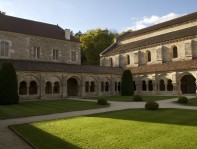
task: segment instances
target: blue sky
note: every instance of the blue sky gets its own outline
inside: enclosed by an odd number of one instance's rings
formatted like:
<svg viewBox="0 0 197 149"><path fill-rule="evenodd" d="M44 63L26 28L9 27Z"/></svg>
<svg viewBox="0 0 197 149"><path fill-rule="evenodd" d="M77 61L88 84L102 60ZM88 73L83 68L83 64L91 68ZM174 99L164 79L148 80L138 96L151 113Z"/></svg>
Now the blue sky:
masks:
<svg viewBox="0 0 197 149"><path fill-rule="evenodd" d="M53 24L57 24L63 28L68 28L74 31L75 33L79 31L85 32L91 29L102 28L102 29L106 28L120 32L129 29L135 30L158 23L187 14L197 11L197 0L0 0L0 11L6 12L7 15L29 19L48 23Z"/></svg>

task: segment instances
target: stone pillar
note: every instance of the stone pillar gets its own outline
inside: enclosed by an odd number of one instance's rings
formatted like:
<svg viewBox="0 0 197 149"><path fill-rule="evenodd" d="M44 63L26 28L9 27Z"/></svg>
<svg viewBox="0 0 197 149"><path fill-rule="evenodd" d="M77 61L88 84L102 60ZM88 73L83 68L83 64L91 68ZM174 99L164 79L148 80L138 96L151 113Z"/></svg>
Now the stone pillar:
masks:
<svg viewBox="0 0 197 149"><path fill-rule="evenodd" d="M81 96L82 97L86 96L85 89L85 83L86 77L85 76L81 76L81 85L80 83ZM89 86L90 87L90 83ZM88 89L90 90L90 88Z"/></svg>
<svg viewBox="0 0 197 149"><path fill-rule="evenodd" d="M63 99L65 97L67 97L67 77L66 76L62 76L62 95Z"/></svg>
<svg viewBox="0 0 197 149"><path fill-rule="evenodd" d="M40 99L45 99L46 98L45 91L45 85L46 87L45 78L45 74L40 74Z"/></svg>
<svg viewBox="0 0 197 149"><path fill-rule="evenodd" d="M101 87L101 79L98 75L97 78L97 94L98 96L102 96Z"/></svg>

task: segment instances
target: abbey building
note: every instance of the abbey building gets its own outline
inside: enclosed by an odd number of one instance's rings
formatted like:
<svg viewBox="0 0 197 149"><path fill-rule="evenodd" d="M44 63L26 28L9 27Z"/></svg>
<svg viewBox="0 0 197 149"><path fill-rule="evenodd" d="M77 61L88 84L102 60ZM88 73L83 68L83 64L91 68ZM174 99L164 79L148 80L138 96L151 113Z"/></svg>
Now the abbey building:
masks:
<svg viewBox="0 0 197 149"><path fill-rule="evenodd" d="M41 99L56 98L72 96L79 96L83 97L90 96L100 96L119 95L120 91L120 84L122 69L97 66L81 66L81 60L80 45L79 41L72 36L69 29L63 29L57 25L55 25L39 22L18 18L6 15L4 13L0 13L0 64L8 61L12 63L16 70L18 82L18 90L20 99Z"/></svg>
<svg viewBox="0 0 197 149"><path fill-rule="evenodd" d="M119 67L131 70L134 77L134 86L135 94L146 95L172 95L195 94L197 93L196 81L197 79L197 12L187 15L165 22L152 26L139 30L126 33L118 37L112 45L100 54L101 57L100 62L101 66L115 67Z"/></svg>

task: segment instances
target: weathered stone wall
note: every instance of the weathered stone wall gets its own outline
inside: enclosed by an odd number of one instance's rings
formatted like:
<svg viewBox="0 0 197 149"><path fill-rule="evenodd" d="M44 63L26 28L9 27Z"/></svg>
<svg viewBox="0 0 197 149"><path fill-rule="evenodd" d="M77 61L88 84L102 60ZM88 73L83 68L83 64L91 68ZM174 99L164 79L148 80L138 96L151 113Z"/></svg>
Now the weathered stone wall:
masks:
<svg viewBox="0 0 197 149"><path fill-rule="evenodd" d="M0 58L17 59L34 60L39 61L43 61L58 62L70 64L81 64L81 60L80 45L79 43L70 42L66 41L40 37L15 33L0 31L0 41L5 41L9 43L9 57L2 57ZM40 47L41 51L39 59L35 59L33 56L33 52L34 46ZM58 60L53 60L53 49L58 49L59 51L59 56ZM71 51L75 51L76 53L76 61L71 61Z"/></svg>

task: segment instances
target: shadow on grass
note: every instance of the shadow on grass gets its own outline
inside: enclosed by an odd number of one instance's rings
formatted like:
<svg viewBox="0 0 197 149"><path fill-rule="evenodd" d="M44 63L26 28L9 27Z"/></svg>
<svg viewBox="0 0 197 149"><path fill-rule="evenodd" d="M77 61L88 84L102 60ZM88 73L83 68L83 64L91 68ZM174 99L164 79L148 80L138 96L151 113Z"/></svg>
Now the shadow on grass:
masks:
<svg viewBox="0 0 197 149"><path fill-rule="evenodd" d="M39 149L81 149L75 145L65 141L60 138L43 131L42 130L35 127L30 124L23 124L21 125L17 125L9 126L9 128L13 131L20 137L30 145L34 148Z"/></svg>
<svg viewBox="0 0 197 149"><path fill-rule="evenodd" d="M89 115L86 117L91 117L108 118L126 120L136 121L145 122L155 123L168 124L180 125L189 126L197 126L197 122L196 118L197 112L196 110L192 110L176 109L161 109L154 111L142 109L129 109L125 110L111 112L101 113L99 114Z"/></svg>

